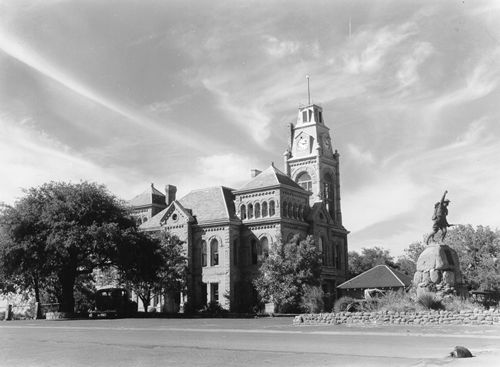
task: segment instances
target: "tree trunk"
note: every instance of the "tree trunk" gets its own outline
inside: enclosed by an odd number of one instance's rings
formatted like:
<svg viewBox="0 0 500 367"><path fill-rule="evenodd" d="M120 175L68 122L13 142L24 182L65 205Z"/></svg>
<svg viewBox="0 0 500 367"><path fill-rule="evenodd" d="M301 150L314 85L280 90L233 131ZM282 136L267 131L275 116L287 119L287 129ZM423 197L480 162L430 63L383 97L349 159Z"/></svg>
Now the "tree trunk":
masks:
<svg viewBox="0 0 500 367"><path fill-rule="evenodd" d="M139 294L139 298L140 298L143 304L144 312L146 313L148 312L148 308L151 301L151 293L152 292L148 291L147 292Z"/></svg>
<svg viewBox="0 0 500 367"><path fill-rule="evenodd" d="M35 294L35 301L39 303L41 303L40 298L39 282L37 274L33 274L33 286Z"/></svg>
<svg viewBox="0 0 500 367"><path fill-rule="evenodd" d="M76 272L72 270L68 271L64 271L60 274L59 278L61 286L61 290L60 309L61 312L73 313L75 304L74 295L74 285L76 277Z"/></svg>
<svg viewBox="0 0 500 367"><path fill-rule="evenodd" d="M35 319L40 319L42 315L42 311L40 307L41 303L40 297L39 282L38 276L39 275L35 274L33 276L33 284L35 295L35 301L39 306L35 308L36 312Z"/></svg>

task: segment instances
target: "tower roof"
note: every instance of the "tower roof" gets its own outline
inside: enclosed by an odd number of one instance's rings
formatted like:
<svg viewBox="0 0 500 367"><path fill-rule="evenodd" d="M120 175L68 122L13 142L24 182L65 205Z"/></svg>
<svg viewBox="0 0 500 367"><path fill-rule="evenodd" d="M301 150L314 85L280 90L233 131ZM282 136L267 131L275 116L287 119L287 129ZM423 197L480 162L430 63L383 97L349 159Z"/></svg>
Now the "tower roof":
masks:
<svg viewBox="0 0 500 367"><path fill-rule="evenodd" d="M165 199L165 195L161 192L155 188L153 184L147 189L147 190L131 199L129 202L130 205L134 207L147 206L147 205L158 204L158 199L164 203ZM153 199L153 195L159 198L156 200Z"/></svg>
<svg viewBox="0 0 500 367"><path fill-rule="evenodd" d="M378 265L339 285L337 288L344 289L355 289L378 288L382 288L405 287L411 285L412 281L406 274L391 268L386 265Z"/></svg>
<svg viewBox="0 0 500 367"><path fill-rule="evenodd" d="M260 189L271 186L282 185L288 186L297 189L303 190L303 188L294 181L287 175L275 167L273 163L271 166L253 178L242 187L236 191L239 191L237 192L251 190Z"/></svg>

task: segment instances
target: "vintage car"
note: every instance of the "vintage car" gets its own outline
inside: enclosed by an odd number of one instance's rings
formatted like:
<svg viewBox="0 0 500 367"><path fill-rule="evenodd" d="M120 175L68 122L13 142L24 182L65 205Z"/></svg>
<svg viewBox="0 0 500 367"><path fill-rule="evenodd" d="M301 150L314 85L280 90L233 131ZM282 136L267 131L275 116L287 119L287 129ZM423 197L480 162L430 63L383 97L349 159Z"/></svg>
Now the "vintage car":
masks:
<svg viewBox="0 0 500 367"><path fill-rule="evenodd" d="M94 310L89 310L89 316L93 318L102 317L130 317L137 313L138 304L130 299L130 294L127 289L121 288L105 288L96 291L94 296L95 304Z"/></svg>

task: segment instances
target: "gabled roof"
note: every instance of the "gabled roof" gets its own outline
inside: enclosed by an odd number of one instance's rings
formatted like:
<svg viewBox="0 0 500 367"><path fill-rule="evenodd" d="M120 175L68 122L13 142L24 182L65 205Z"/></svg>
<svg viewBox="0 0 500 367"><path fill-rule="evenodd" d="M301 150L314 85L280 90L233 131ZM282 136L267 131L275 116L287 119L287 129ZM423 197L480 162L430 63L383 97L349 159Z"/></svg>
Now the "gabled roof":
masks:
<svg viewBox="0 0 500 367"><path fill-rule="evenodd" d="M191 210L192 215L196 218L198 224L205 222L224 220L236 219L233 198L232 189L221 186L202 189L194 190L189 193L179 200L180 204L185 208Z"/></svg>
<svg viewBox="0 0 500 367"><path fill-rule="evenodd" d="M177 200L147 221L140 225L139 229L146 230L151 230L160 228L164 219L172 205L183 212L190 220L194 218L199 225L207 222L228 221L232 219L237 219L234 206L232 189L221 186L202 189L194 190L189 193L179 200Z"/></svg>
<svg viewBox="0 0 500 367"><path fill-rule="evenodd" d="M148 220L140 225L139 228L142 230L146 230L159 229L164 221L167 219L174 210L180 211L187 219L188 222L194 220L189 211L184 208L178 201L173 201L168 207L164 209Z"/></svg>
<svg viewBox="0 0 500 367"><path fill-rule="evenodd" d="M401 287L406 287L412 284L412 280L406 274L391 268L386 265L378 265L339 285L337 288L344 289L355 289L378 288Z"/></svg>
<svg viewBox="0 0 500 367"><path fill-rule="evenodd" d="M245 184L242 188L238 189L237 192L258 189L260 189L271 186L284 185L300 190L304 190L302 187L292 180L289 176L282 172L278 169L272 164L272 165Z"/></svg>
<svg viewBox="0 0 500 367"><path fill-rule="evenodd" d="M130 205L134 207L138 207L142 206L151 205L158 202L153 201L153 195L159 197L159 200L165 200L165 195L161 192L155 188L153 184L151 184L151 185L147 190L131 199L129 202Z"/></svg>

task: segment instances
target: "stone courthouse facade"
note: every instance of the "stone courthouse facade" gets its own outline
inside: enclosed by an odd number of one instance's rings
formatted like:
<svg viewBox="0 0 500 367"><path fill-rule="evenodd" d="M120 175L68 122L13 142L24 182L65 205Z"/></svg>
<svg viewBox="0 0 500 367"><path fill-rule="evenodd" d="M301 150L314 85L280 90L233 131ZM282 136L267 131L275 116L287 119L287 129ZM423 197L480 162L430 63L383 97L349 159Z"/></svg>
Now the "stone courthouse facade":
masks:
<svg viewBox="0 0 500 367"><path fill-rule="evenodd" d="M239 189L232 189L224 186L205 188L192 191L177 200L175 186L167 185L164 194L152 186L146 192L132 199L133 215L140 224L140 229L153 232L164 230L176 235L185 242L188 264L188 292L177 299L181 304L187 300L194 307L199 308L211 301L218 301L224 308L239 312L251 310L256 304L257 298L251 282L257 272L260 261L267 255L272 244L278 240L288 241L295 235L312 235L323 256L322 286L330 306L336 295L336 286L346 280L347 262L347 230L343 227L340 200L339 169L339 154L333 150L329 129L325 124L321 107L314 104L299 108L297 124L290 124L288 147L284 154L284 171L280 170L273 165L262 171L252 169L250 180Z"/></svg>

